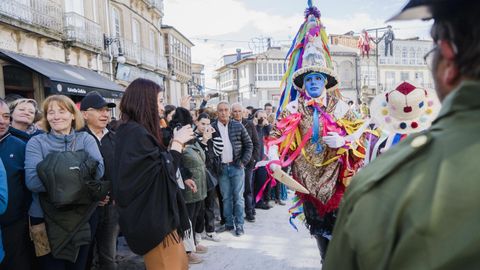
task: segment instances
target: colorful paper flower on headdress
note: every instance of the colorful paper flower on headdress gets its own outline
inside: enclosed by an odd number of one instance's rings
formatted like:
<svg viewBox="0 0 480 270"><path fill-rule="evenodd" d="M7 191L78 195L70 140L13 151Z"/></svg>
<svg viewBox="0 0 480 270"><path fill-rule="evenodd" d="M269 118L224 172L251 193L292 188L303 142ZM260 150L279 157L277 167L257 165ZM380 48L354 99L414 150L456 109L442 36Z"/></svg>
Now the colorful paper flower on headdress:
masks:
<svg viewBox="0 0 480 270"><path fill-rule="evenodd" d="M285 59L289 61L288 66L282 80L281 87L283 90L277 115L287 107L288 103L296 99L297 95L297 91L301 91L303 84L303 79L305 75L314 72L318 72L324 74L327 78L328 82L326 86L327 90L335 90L335 94L340 96L337 88L338 80L333 69L332 61L328 45L328 37L320 19L321 15L320 11L313 5L311 0L309 0L307 9L305 11L305 20L300 27L292 43L292 45Z"/></svg>

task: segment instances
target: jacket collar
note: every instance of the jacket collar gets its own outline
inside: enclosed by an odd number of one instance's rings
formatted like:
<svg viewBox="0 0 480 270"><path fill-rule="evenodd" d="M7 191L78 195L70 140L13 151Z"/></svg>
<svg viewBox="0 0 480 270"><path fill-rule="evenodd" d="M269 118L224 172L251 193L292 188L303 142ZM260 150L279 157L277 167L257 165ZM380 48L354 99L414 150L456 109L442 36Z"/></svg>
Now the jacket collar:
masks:
<svg viewBox="0 0 480 270"><path fill-rule="evenodd" d="M97 136L88 126L89 125L86 125L81 129L78 131L84 131L88 133L94 137L97 141L101 141ZM110 129L106 128L103 129L104 134L102 138L102 140L106 137L111 135L112 131Z"/></svg>
<svg viewBox="0 0 480 270"><path fill-rule="evenodd" d="M71 134L65 135L57 133L52 129L49 133L49 137L54 140L60 142L64 143L67 142L69 143L74 140L76 133L73 127L70 133Z"/></svg>
<svg viewBox="0 0 480 270"><path fill-rule="evenodd" d="M5 139L11 135L9 131L8 130L6 134L4 134L4 136L0 138L0 143L4 141Z"/></svg>
<svg viewBox="0 0 480 270"><path fill-rule="evenodd" d="M437 118L433 123L434 126L443 119L454 113L462 111L466 111L471 110L476 108L480 108L480 81L463 81L460 86L444 99L442 107Z"/></svg>

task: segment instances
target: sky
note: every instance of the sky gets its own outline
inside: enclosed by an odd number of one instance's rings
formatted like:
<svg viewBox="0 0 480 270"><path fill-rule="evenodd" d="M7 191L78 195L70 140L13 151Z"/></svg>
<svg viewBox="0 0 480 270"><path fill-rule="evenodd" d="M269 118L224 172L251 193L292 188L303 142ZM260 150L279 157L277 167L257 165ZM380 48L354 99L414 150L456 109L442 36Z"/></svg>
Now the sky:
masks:
<svg viewBox="0 0 480 270"><path fill-rule="evenodd" d="M235 53L237 47L243 51L252 51L260 38L272 37L274 46L286 44L290 44L299 27L304 22L303 13L307 5L307 0L164 0L165 10L164 24L173 26L192 41L195 45L192 49L192 62L205 65L205 79L207 91L215 89L214 70L218 67L217 64L222 55ZM328 34L343 34L350 31L359 32L363 29L387 26L386 20L400 11L407 1L400 0L313 0L313 4L318 7L322 15L321 19ZM431 23L419 21L395 22L391 23L397 38L409 38L418 36L423 39L429 39L429 31Z"/></svg>

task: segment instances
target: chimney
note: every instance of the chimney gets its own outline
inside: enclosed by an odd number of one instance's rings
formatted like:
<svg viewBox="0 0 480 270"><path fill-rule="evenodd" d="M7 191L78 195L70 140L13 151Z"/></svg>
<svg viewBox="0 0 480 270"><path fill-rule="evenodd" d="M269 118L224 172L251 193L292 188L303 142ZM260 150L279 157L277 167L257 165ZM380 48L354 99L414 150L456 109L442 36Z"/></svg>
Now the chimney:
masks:
<svg viewBox="0 0 480 270"><path fill-rule="evenodd" d="M237 57L236 61L237 60L238 61L242 59L242 56L241 49L236 49Z"/></svg>

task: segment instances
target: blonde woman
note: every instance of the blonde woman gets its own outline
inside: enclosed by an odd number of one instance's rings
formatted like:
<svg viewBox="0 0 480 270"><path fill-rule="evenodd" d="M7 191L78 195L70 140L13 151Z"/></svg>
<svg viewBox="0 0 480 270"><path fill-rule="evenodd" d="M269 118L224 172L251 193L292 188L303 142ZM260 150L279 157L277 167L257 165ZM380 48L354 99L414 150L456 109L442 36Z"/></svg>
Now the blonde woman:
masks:
<svg viewBox="0 0 480 270"><path fill-rule="evenodd" d="M9 105L11 117L11 125L9 131L12 135L26 142L32 137L39 134L43 133L34 123L41 118L41 115L36 101L32 99L20 98L10 103Z"/></svg>
<svg viewBox="0 0 480 270"><path fill-rule="evenodd" d="M53 209L47 205L43 199L47 191L37 172L37 165L45 159L49 154L54 152L75 151L84 150L90 158L98 163L95 174L95 179L99 179L104 174L104 165L102 157L94 138L86 132L78 132L84 125L83 117L71 99L62 95L54 95L47 98L43 104L43 118L41 124L46 133L31 138L26 147L26 157L25 164L26 184L33 194L33 200L29 211L31 227L46 223L49 246L53 252L49 253L49 248L44 246L39 250L36 242L36 251L41 269L56 270L85 269L91 237L88 223L89 217L83 206L72 205L66 210ZM57 220L62 218L70 223L60 228L54 224L49 224L49 220ZM58 243L63 243L65 239L65 245L62 249Z"/></svg>

